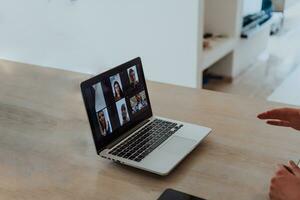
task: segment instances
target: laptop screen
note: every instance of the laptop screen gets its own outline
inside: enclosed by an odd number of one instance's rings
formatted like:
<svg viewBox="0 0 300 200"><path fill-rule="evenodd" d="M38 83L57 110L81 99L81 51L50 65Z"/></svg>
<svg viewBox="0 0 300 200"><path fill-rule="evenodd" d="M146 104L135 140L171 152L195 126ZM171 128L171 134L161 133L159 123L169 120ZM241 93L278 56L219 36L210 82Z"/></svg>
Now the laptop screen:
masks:
<svg viewBox="0 0 300 200"><path fill-rule="evenodd" d="M82 91L84 100L93 134L96 147L98 153L108 145L127 131L135 127L136 125L152 116L151 107L141 62L140 58L138 58L133 60L82 83Z"/></svg>

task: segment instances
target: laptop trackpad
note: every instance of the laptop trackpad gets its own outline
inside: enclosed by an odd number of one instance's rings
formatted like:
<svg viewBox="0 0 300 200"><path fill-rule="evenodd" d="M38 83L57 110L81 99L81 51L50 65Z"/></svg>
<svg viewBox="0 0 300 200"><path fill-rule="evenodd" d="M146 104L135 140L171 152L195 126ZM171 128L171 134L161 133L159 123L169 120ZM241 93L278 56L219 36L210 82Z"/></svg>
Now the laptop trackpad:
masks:
<svg viewBox="0 0 300 200"><path fill-rule="evenodd" d="M197 143L196 141L177 136L174 136L164 145L160 148L159 147L159 151L163 151L168 153L177 155L184 154L184 155L193 149L193 148Z"/></svg>
<svg viewBox="0 0 300 200"><path fill-rule="evenodd" d="M197 144L197 142L193 140L184 138L179 136L173 136L170 140L162 146L154 151L147 157L145 159L142 163L144 166L150 170L154 170L156 173L160 173L161 175L165 175L169 173L186 155L192 151Z"/></svg>

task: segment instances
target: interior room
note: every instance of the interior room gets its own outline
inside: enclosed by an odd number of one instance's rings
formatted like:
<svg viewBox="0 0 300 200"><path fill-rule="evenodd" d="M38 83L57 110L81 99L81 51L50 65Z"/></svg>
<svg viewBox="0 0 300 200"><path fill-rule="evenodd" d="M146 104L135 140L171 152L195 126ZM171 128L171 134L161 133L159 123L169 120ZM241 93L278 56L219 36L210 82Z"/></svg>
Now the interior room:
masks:
<svg viewBox="0 0 300 200"><path fill-rule="evenodd" d="M0 11L0 199L11 200L36 200L45 199L58 200L79 199L128 200L233 200L300 200L300 2L296 0L148 0L29 0L25 1L11 0L2 0Z"/></svg>

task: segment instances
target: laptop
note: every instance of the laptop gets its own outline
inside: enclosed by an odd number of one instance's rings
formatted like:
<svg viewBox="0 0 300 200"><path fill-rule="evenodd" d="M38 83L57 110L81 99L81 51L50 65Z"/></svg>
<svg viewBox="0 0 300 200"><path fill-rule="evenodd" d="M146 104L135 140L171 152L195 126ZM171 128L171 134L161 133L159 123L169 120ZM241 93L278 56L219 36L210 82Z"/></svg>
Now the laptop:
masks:
<svg viewBox="0 0 300 200"><path fill-rule="evenodd" d="M97 153L103 158L108 159L126 165L164 176L170 173L175 166L181 161L211 132L210 128L200 126L156 116L153 115L149 96L143 70L142 63L139 57L128 62L81 83L81 89Z"/></svg>

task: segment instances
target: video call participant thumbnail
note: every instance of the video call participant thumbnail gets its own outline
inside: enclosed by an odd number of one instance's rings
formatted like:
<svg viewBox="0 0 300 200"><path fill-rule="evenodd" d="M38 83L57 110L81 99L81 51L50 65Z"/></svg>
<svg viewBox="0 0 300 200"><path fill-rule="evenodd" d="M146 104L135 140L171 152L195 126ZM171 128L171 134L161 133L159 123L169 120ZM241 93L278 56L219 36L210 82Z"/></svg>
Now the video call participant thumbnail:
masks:
<svg viewBox="0 0 300 200"><path fill-rule="evenodd" d="M110 81L112 86L113 93L115 101L117 101L125 97L124 96L124 95L121 82L120 76L118 73L117 75L110 77Z"/></svg>
<svg viewBox="0 0 300 200"><path fill-rule="evenodd" d="M130 120L127 107L126 104L126 103L125 99L123 99L117 102L117 109L120 122L121 126L129 122Z"/></svg>
<svg viewBox="0 0 300 200"><path fill-rule="evenodd" d="M112 130L108 112L105 100L101 82L94 85L93 85L92 89L92 93L94 97L93 105L94 105L98 122L101 136L105 136L113 132L112 131Z"/></svg>
<svg viewBox="0 0 300 200"><path fill-rule="evenodd" d="M111 126L108 115L107 109L105 109L103 110L98 112L98 119L100 130L101 135L106 136L112 132L111 127Z"/></svg>
<svg viewBox="0 0 300 200"><path fill-rule="evenodd" d="M103 91L101 82L99 83L98 83L94 85L93 86L92 92L95 97L95 111L98 112L106 108L107 107Z"/></svg>
<svg viewBox="0 0 300 200"><path fill-rule="evenodd" d="M135 96L130 99L131 106L132 108L132 112L133 114L136 113L144 108L148 105L146 98L146 96L145 91L144 91L140 93L135 95Z"/></svg>
<svg viewBox="0 0 300 200"><path fill-rule="evenodd" d="M138 85L139 81L138 77L137 72L136 66L135 66L133 67L132 67L127 70L130 84L130 86L134 88Z"/></svg>

